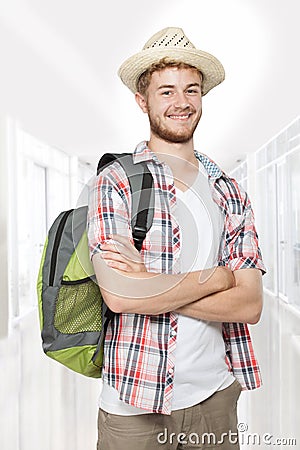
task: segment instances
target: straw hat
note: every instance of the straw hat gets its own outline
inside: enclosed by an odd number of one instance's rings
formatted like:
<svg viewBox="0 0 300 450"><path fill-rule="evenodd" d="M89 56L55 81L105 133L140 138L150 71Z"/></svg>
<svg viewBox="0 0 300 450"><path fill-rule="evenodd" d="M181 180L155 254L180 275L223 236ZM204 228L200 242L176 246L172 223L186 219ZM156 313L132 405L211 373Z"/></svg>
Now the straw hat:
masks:
<svg viewBox="0 0 300 450"><path fill-rule="evenodd" d="M202 89L202 95L204 95L210 90L222 82L225 77L224 69L219 60L212 55L203 51L196 49L186 36L181 28L170 27L160 31L150 38L143 48L142 51L132 56L124 62L118 70L118 74L125 85L134 93L137 91L137 83L139 78L153 63L157 63L160 59L165 58L188 64L197 68L203 74Z"/></svg>

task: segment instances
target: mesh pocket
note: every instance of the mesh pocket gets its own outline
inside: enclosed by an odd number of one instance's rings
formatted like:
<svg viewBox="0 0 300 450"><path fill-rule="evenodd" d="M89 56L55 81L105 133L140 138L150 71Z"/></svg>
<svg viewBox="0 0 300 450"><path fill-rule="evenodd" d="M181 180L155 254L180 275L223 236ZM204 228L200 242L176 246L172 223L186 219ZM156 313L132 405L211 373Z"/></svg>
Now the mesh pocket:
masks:
<svg viewBox="0 0 300 450"><path fill-rule="evenodd" d="M56 310L54 320L54 326L59 332L67 334L73 334L86 331L100 331L102 322L102 299L98 285L93 281L89 279L81 283L70 283L64 282L59 291L56 303Z"/></svg>

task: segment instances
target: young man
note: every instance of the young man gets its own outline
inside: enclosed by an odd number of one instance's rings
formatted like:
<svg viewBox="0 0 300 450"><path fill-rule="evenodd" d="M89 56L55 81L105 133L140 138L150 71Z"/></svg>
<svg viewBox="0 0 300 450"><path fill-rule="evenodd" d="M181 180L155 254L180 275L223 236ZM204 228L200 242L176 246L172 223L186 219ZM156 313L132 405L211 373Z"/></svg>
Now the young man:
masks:
<svg viewBox="0 0 300 450"><path fill-rule="evenodd" d="M151 139L138 145L134 153L134 163L146 162L154 178L155 212L152 226L147 234L140 253L133 247L131 228L131 200L128 179L117 161L98 176L91 190L89 209L89 240L94 268L103 297L111 310L117 313L107 329L102 391L100 401L98 450L208 448L238 449L236 405L241 389L254 389L261 385L259 370L246 323L256 323L260 317L262 305L262 291L261 276L264 270L253 220L253 214L247 194L210 159L194 149L193 135L202 114L202 96L224 80L224 69L216 58L195 48L180 28L166 28L150 38L141 52L125 61L119 71L122 82L131 89L140 108L149 116Z"/></svg>

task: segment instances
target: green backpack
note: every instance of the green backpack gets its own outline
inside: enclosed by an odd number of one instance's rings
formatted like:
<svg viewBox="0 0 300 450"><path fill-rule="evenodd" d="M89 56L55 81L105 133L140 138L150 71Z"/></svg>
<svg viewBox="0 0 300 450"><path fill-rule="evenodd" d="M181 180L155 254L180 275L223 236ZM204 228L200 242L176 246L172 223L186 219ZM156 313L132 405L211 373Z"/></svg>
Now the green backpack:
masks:
<svg viewBox="0 0 300 450"><path fill-rule="evenodd" d="M86 376L97 378L101 377L103 358L104 339L107 326L114 315L104 303L98 286L90 259L86 229L87 225L87 205L78 208L62 212L53 223L49 231L44 247L37 283L39 315L43 349L46 355L61 363L70 369ZM132 201L131 220L132 234L135 246L140 252L145 235L152 225L154 208L153 178L145 162L133 164L132 154L106 154L100 159L97 170L97 175L104 168L116 160L121 164L129 180Z"/></svg>

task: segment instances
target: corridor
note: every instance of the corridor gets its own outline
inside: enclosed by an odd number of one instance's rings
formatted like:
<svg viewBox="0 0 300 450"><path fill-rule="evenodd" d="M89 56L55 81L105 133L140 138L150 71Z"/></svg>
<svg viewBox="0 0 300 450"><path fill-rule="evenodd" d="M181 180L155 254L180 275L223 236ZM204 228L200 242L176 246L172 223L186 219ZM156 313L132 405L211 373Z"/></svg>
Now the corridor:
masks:
<svg viewBox="0 0 300 450"><path fill-rule="evenodd" d="M99 158L105 153L132 152L138 142L148 138L148 121L135 104L133 95L122 84L117 75L118 66L126 57L139 51L146 38L161 28L174 25L183 28L194 43L218 55L226 69L226 80L203 99L203 116L195 135L196 148L213 159L248 192L253 207L260 245L267 272L263 277L264 295L263 314L258 324L249 326L264 385L253 392L242 392L238 407L239 429L241 450L278 449L300 449L300 141L300 121L299 6L296 0L212 1L192 0L188 3L155 0L144 4L135 0L123 2L37 2L33 0L11 0L0 4L0 259L1 263L0 280L0 450L96 450L98 400L102 380L85 377L46 357L42 349L36 286L39 267L48 230L59 212L87 204L87 186L95 173Z"/></svg>

